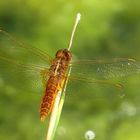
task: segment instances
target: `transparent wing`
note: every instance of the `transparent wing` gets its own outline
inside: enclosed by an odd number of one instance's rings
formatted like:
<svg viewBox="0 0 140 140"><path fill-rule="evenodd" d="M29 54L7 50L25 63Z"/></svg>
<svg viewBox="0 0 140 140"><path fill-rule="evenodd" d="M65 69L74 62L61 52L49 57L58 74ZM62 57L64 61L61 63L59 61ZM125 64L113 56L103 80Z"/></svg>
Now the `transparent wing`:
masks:
<svg viewBox="0 0 140 140"><path fill-rule="evenodd" d="M103 80L107 80L120 77L126 76L134 74L136 74L140 73L140 62L133 59L129 59L121 58L120 59L108 60L109 61L93 60L85 60L73 61L71 65L72 66L72 70L71 77L73 78L75 77L78 81L78 79L82 81L86 81L92 83L92 82L95 83L95 82L100 83L105 83L107 82Z"/></svg>
<svg viewBox="0 0 140 140"><path fill-rule="evenodd" d="M6 32L2 30L0 30L0 74L0 78L7 82L6 83L6 84L13 85L17 85L21 88L25 87L27 90L27 85L29 85L32 87L37 87L39 83L42 87L42 84L38 82L42 81L40 74L40 73L44 76L43 74L45 73L45 78L42 79L46 79L48 70L49 62L50 64L51 58L48 54L34 47L27 46L22 43L18 41Z"/></svg>
<svg viewBox="0 0 140 140"><path fill-rule="evenodd" d="M35 64L46 66L49 64L50 64L51 60L52 60L50 56L46 53L39 49L35 47L25 45L25 44L19 41L6 32L7 31L0 30L0 54L1 58L9 58L17 62L18 63L34 64L37 65Z"/></svg>
<svg viewBox="0 0 140 140"><path fill-rule="evenodd" d="M116 97L121 98L123 98L126 94L122 84L124 81L123 82L121 78L121 82L120 84L120 79L118 79L119 77L128 76L134 74L138 74L140 71L140 62L132 59L119 58L119 59L100 61L102 60L83 60L73 61L70 66L72 67L71 74L69 78L68 91L68 93L72 93L72 96L77 97L77 101L80 95L81 98L81 94L86 96L84 97L88 97L87 100L92 99L90 100L102 99L106 98L115 99ZM110 88L111 85L111 90Z"/></svg>

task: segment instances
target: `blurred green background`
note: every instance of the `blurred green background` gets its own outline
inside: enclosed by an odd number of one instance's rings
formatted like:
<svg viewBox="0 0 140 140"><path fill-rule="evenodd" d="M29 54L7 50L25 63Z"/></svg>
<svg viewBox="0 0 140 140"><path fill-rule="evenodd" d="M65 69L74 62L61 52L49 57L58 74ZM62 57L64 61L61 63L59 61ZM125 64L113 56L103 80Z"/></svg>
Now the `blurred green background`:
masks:
<svg viewBox="0 0 140 140"><path fill-rule="evenodd" d="M53 56L58 49L67 47L75 17L77 12L82 13L82 18L77 30L72 48L72 52L76 58L89 59L102 59L123 58L121 57L140 59L139 53L140 51L140 1L136 0L92 0L80 1L68 0L70 1L58 0L54 1L48 0L42 0L38 1L32 0L0 0L0 27L27 44L30 44L37 47ZM67 95L58 129L55 136L55 140L85 140L85 134L88 130L92 130L95 134L97 140L138 140L140 136L140 92L139 88L140 84L140 75L132 75L134 76L125 77L118 79L125 87L121 90L120 90L111 86L94 85L87 85L86 83L82 83L75 85L73 82L68 88ZM45 140L48 122L47 119L44 124L39 121L39 107L42 95L44 90L40 90L41 82L37 90L30 90L31 82L24 80L24 73L21 73L14 75L10 71L10 66L7 66L7 70L1 63L0 68L1 69L0 76L0 140L32 140ZM34 81L36 79L30 79Z"/></svg>

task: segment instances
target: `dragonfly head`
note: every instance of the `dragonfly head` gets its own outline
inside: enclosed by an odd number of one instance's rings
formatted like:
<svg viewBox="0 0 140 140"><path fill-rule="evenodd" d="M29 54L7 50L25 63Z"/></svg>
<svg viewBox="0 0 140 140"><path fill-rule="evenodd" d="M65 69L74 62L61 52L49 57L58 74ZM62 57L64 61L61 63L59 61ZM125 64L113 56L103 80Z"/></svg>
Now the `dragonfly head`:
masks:
<svg viewBox="0 0 140 140"><path fill-rule="evenodd" d="M66 49L60 49L62 50L58 50L56 54L56 58L60 58L66 60L66 61L70 61L72 57L72 56L71 52Z"/></svg>

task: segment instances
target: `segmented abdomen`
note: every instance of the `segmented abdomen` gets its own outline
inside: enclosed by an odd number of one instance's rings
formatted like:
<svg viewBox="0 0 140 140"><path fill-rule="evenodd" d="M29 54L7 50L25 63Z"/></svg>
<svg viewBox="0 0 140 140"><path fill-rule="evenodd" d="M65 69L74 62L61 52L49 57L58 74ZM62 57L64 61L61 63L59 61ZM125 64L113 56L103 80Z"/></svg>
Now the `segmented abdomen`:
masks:
<svg viewBox="0 0 140 140"><path fill-rule="evenodd" d="M41 121L44 121L46 117L47 117L51 110L53 106L55 98L59 90L60 81L61 81L59 77L55 76L51 76L48 80L48 83L46 88L45 93L42 100L40 108L40 117Z"/></svg>

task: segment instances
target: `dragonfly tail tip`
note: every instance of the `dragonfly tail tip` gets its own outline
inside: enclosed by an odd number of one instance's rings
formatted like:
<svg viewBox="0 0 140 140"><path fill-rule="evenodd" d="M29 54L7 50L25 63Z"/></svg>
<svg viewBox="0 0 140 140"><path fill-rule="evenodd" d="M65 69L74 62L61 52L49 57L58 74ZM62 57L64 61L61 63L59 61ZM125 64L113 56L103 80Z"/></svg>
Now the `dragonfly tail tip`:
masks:
<svg viewBox="0 0 140 140"><path fill-rule="evenodd" d="M41 122L45 122L44 121L46 117L47 116L41 116L40 119Z"/></svg>

